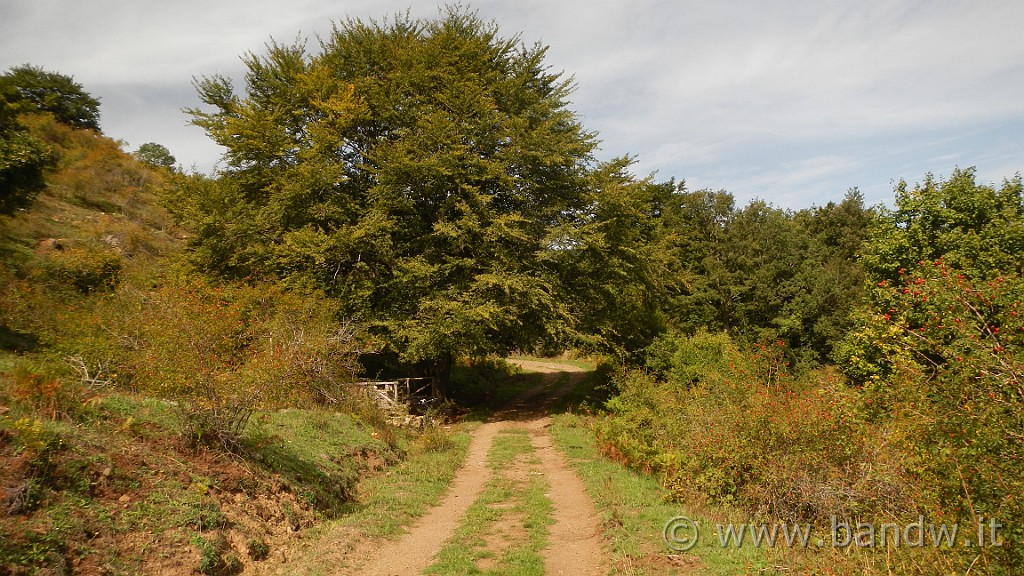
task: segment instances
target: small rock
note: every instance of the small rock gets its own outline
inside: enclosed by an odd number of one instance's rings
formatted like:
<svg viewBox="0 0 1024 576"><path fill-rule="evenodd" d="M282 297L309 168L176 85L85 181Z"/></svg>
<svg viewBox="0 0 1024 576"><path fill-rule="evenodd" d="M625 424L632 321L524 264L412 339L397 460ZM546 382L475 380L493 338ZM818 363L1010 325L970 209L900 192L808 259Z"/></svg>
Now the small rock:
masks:
<svg viewBox="0 0 1024 576"><path fill-rule="evenodd" d="M37 246L37 251L44 252L61 251L64 247L62 243L62 239L48 238L39 242Z"/></svg>

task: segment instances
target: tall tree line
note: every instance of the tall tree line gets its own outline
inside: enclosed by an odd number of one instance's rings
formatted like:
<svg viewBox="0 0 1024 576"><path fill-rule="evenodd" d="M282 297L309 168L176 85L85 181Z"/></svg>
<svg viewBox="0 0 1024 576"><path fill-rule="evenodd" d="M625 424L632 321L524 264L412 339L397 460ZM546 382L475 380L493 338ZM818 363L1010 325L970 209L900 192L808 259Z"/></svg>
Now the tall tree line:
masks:
<svg viewBox="0 0 1024 576"><path fill-rule="evenodd" d="M500 36L497 26L459 7L435 20L414 20L401 16L383 22L343 21L311 52L304 43L268 45L265 53L245 55L245 88L239 94L226 76L203 77L196 84L205 107L190 110L194 122L226 149L226 168L213 179L195 178L183 184L171 204L181 220L195 229L191 260L203 269L234 278L270 276L321 289L341 301L346 314L362 318L395 355L408 362L426 362L444 380L455 357L577 347L632 359L664 329L691 331L701 327L790 340L811 359L825 360L851 300L859 295L861 275L852 258L870 215L858 193L851 193L843 202L793 213L757 201L738 209L728 192L687 191L684 185L633 176L629 157L599 163L593 156L598 142L567 106L573 82L545 65L545 48Z"/></svg>

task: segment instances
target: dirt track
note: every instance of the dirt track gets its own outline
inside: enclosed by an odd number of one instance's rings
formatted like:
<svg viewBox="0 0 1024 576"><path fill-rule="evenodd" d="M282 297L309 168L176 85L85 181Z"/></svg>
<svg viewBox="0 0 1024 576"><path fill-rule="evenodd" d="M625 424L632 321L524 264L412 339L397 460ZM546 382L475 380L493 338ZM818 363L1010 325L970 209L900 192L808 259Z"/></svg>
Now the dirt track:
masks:
<svg viewBox="0 0 1024 576"><path fill-rule="evenodd" d="M445 499L416 523L404 537L383 546L357 573L364 576L392 576L418 574L430 565L435 555L453 535L467 509L480 495L494 471L486 465L486 458L496 435L509 428L517 427L529 430L534 453L539 461L539 470L533 473L543 474L549 485L548 497L552 502L554 523L550 529L548 547L543 551L546 574L598 575L606 573L609 565L608 555L601 538L600 521L582 482L566 464L562 455L554 446L548 430L551 423L548 413L553 402L571 390L580 377L580 369L567 364L523 360L515 362L529 370L546 373L543 384L527 392L513 405L498 413L475 431L464 466L457 474ZM574 372L558 390L552 388L560 379L560 372Z"/></svg>

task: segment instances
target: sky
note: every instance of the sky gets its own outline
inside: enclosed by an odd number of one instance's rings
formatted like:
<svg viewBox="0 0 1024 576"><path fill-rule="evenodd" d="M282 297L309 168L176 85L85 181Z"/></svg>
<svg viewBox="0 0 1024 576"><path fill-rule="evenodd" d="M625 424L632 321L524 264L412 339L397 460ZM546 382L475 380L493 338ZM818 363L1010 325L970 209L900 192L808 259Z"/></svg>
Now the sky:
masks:
<svg viewBox="0 0 1024 576"><path fill-rule="evenodd" d="M997 184L1024 171L1024 6L1020 0L626 0L477 0L465 4L498 25L502 35L549 46L546 64L576 79L570 107L601 142L598 160L635 155L634 174L686 182L687 189L728 190L741 205L757 197L781 208L798 209L840 200L850 188L859 188L868 204L891 203L896 181L920 182L928 172L943 179L955 168L976 168L979 182ZM182 110L200 105L192 79L221 73L243 86L242 54L262 52L268 41L314 40L344 18L382 19L407 10L415 18L436 18L443 3L406 0L0 0L0 71L26 63L71 76L101 102L101 127L106 135L123 141L128 152L150 141L166 146L186 170L209 173L216 169L222 152Z"/></svg>

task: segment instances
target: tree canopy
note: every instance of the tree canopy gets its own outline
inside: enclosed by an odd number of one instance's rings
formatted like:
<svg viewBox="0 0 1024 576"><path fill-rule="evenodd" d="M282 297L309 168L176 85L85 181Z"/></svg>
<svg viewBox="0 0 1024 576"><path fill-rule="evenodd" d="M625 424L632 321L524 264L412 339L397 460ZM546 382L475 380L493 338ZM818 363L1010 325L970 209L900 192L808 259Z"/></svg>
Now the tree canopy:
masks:
<svg viewBox="0 0 1024 576"><path fill-rule="evenodd" d="M664 288L663 307L667 326L691 335L703 330L726 331L752 341L785 340L791 351L812 362L825 361L849 324L848 316L863 295L863 273L855 258L874 215L864 204L859 192L851 190L841 202L795 212L778 209L758 199L739 209L729 192L703 190L691 192L681 186L664 204L654 251L661 262Z"/></svg>
<svg viewBox="0 0 1024 576"><path fill-rule="evenodd" d="M135 158L152 166L165 168L174 171L177 160L164 145L152 142L141 145L133 154Z"/></svg>
<svg viewBox="0 0 1024 576"><path fill-rule="evenodd" d="M245 93L237 95L230 79L216 75L196 81L201 100L211 108L190 110L194 122L226 149L226 168L218 179L180 193L176 211L196 223L195 260L210 270L239 277L268 274L319 287L342 301L347 313L368 318L379 336L408 361L431 360L442 376L454 355L499 353L561 339L574 330L575 316L564 304L565 283L556 263L565 249L563 229L585 219L589 168L595 141L566 106L572 83L546 68L544 47L499 36L497 27L458 7L435 20L421 21L399 16L387 22L348 20L337 24L316 53L309 53L303 43L268 45L266 55L246 55Z"/></svg>
<svg viewBox="0 0 1024 576"><path fill-rule="evenodd" d="M939 258L975 277L986 279L994 274L1024 271L1024 261L1019 257L1024 250L1024 187L1020 176L1005 181L998 187L977 183L974 168L954 170L946 181L929 174L922 183L912 187L902 180L895 188L895 205L893 210L884 210L878 223L873 228L864 258L865 267L877 281L886 280L892 282L899 280L899 269L909 269L922 261L931 262Z"/></svg>
<svg viewBox="0 0 1024 576"><path fill-rule="evenodd" d="M54 72L48 72L42 68L26 64L14 67L0 77L0 96L16 107L18 112L28 112L43 111L52 113L58 121L73 127L99 131L99 101L84 90L82 85L74 81L73 77Z"/></svg>
<svg viewBox="0 0 1024 576"><path fill-rule="evenodd" d="M0 214L10 215L18 209L28 207L36 195L45 185L44 170L53 161L53 156L48 146L31 135L17 120L15 109L0 95Z"/></svg>

